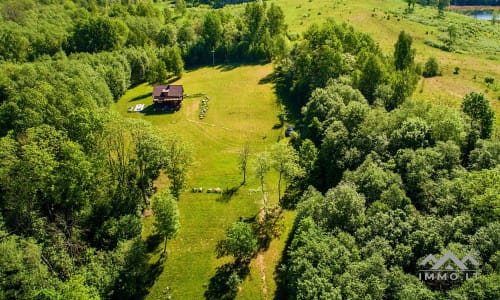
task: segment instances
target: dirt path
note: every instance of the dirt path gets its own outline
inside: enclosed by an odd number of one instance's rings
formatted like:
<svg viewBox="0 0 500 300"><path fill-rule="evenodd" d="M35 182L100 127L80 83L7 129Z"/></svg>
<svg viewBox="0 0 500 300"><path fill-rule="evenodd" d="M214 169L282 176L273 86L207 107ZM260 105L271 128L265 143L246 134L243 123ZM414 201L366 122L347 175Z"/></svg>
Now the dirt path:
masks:
<svg viewBox="0 0 500 300"><path fill-rule="evenodd" d="M256 263L258 267L260 273L260 277L262 282L262 291L263 299L267 299L267 287L265 269L264 253L263 251L259 251L259 252L256 259ZM265 209L261 208L259 212L259 221L263 223L265 216Z"/></svg>
<svg viewBox="0 0 500 300"><path fill-rule="evenodd" d="M261 276L260 276L262 284L262 291L263 299L268 299L267 294L267 286L266 279L265 268L264 253L260 251L257 256L256 261Z"/></svg>

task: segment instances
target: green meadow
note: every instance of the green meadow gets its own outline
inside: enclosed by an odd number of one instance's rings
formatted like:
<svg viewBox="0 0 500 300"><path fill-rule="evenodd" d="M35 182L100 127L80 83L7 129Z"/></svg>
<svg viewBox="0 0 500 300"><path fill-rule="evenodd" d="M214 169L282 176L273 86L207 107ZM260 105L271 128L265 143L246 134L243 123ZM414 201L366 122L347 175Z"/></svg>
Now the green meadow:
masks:
<svg viewBox="0 0 500 300"><path fill-rule="evenodd" d="M494 33L500 31L500 23L493 24L489 21L479 20L449 11L445 12L444 18L437 18L437 8L417 6L412 14L404 14L408 2L401 0L355 0L351 1L343 0L313 0L309 1L293 0L274 0L273 2L282 7L285 13L285 18L289 31L294 35L299 34L313 24L320 24L329 18L338 23L346 23L352 25L356 30L369 34L380 46L387 55L392 55L399 32L403 30L410 34L413 38L413 46L416 50L416 62L424 64L430 56L436 57L441 67L442 76L435 77L421 80L413 98L419 100L432 102L459 108L464 95L472 91L484 92L489 99L494 110L500 114L500 40L499 35ZM459 35L470 32L464 32L466 26L472 30L476 30L473 43L474 49L467 49L455 52L447 52L424 44L426 40L436 41L447 36L447 27L454 23L459 29ZM496 83L488 85L484 81L487 76L494 77ZM472 44L465 38L462 42L459 37L458 44ZM500 118L496 119L497 129L500 124ZM454 74L456 66L460 69L458 74Z"/></svg>
<svg viewBox="0 0 500 300"><path fill-rule="evenodd" d="M413 38L413 46L416 50L415 62L424 64L429 57L433 56L437 58L441 68L441 76L421 80L412 98L423 101L429 101L453 107L459 108L464 95L472 91L484 92L489 99L494 110L500 113L500 32L500 23L493 24L489 21L475 19L452 11L446 11L443 18L438 18L436 8L416 5L414 13L406 14L407 2L402 0L313 0L309 1L295 0L272 0L272 2L283 8L290 37L296 38L312 24L322 24L326 19L331 19L338 23L346 23L352 26L357 30L368 34L375 40L386 54L392 56L399 32L403 30L410 34ZM444 51L427 45L426 40L435 42L448 37L447 28L453 24L458 27L457 51L453 52ZM494 84L485 84L485 77L492 77L496 79ZM243 5L227 8L238 12L243 9ZM496 118L497 128L500 124L500 118ZM454 74L456 67L460 68L458 74Z"/></svg>
<svg viewBox="0 0 500 300"><path fill-rule="evenodd" d="M152 85L142 84L131 89L115 104L115 109L124 116L145 119L159 128L164 135L174 134L189 143L193 153L194 163L189 174L188 187L180 197L179 204L181 219L181 233L167 245L168 257L160 268L161 272L151 289L148 298L156 299L171 295L176 299L201 299L218 266L225 263L228 259L217 259L215 255L216 242L224 238L226 228L236 220L253 218L258 214L262 197L260 193L254 191L260 187L249 166L247 185L240 186L242 179L238 166L238 153L245 142L249 141L252 154L264 151L283 136L283 128L272 129L277 122L278 103L271 84L266 79L272 71L272 65L268 65L206 67L186 72L181 79L173 83L184 85L187 96L180 111L174 113L154 114L147 107L152 104ZM286 235L282 239L274 241L260 260L259 265L253 262L250 274L242 285L239 296L243 299L253 299L264 290L270 295L276 289L274 278L275 265L280 258ZM206 189L218 187L224 189L237 188L237 192L229 199L222 199L222 195L205 193ZM267 181L267 188L271 201L277 201L277 176L271 173ZM202 121L199 117L201 102L205 95L209 98L207 115ZM153 216L145 217L145 240L152 232ZM160 244L150 255L150 264L158 262L162 248ZM146 105L146 111L129 113L127 108L141 103ZM168 186L168 180L163 175L156 184L160 189ZM291 211L284 215L288 229L294 216ZM191 193L191 187L204 187L204 193Z"/></svg>
<svg viewBox="0 0 500 300"><path fill-rule="evenodd" d="M175 299L202 299L218 266L228 262L229 258L217 259L214 252L217 241L223 239L227 227L236 220L255 218L261 205L261 194L254 192L259 187L250 167L247 185L240 186L242 178L237 165L239 151L246 141L250 142L252 154L265 150L282 138L284 128L272 129L277 122L279 106L272 84L267 79L272 72L272 64L262 65L225 66L205 67L187 71L173 84L183 84L187 95L180 111L174 113L154 114L149 108L143 113L128 113L127 108L142 102L147 107L152 104L152 85L142 84L129 90L115 105L115 110L128 117L143 118L158 127L163 134L179 136L190 144L193 152L194 163L189 173L189 182L179 201L181 220L181 231L177 238L168 243L168 258L158 266L156 280L150 288L149 299L161 299L171 296ZM429 101L459 108L463 96L472 91L480 91L486 94L496 112L500 112L500 92L498 84L500 69L499 57L495 54L475 54L447 52L428 46L424 42L430 39L437 39L448 22L482 22L477 26L499 26L446 11L444 19L436 20L437 13L435 9L417 6L413 16L405 15L406 2L399 0L334 0L272 0L284 10L290 36L297 36L314 23L320 24L329 18L350 24L356 29L371 35L387 55L392 55L394 44L400 31L405 30L412 35L417 52L416 61L424 63L429 56L436 56L441 66L442 76L421 80L413 97L421 101ZM285 229L281 238L273 241L269 249L251 262L249 275L245 279L238 292L237 299L271 299L276 291L275 272L293 220L293 212L286 211L285 216ZM190 187L238 189L230 199L222 199L220 195L203 193L192 193ZM266 182L271 201L277 201L276 174L271 173ZM153 216L146 216L143 236L146 240L152 233ZM199 117L201 101L205 96L209 98L207 115L202 121ZM156 265L160 258L161 245L150 253L150 265ZM163 176L155 183L161 189L168 185L167 177ZM498 82L488 86L483 80L488 76L494 77ZM243 4L224 8L235 12L243 10ZM460 70L457 75L454 71L457 66ZM433 22L421 22L424 18Z"/></svg>

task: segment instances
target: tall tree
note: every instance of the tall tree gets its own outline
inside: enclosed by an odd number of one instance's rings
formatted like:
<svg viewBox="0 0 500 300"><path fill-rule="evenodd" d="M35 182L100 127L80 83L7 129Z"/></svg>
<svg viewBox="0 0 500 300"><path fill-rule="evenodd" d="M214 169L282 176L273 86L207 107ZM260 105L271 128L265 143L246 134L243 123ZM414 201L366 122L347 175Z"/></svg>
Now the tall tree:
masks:
<svg viewBox="0 0 500 300"><path fill-rule="evenodd" d="M370 104L373 104L375 97L375 93L376 89L383 81L385 76L383 68L383 64L381 63L379 58L375 55L370 55L363 66L361 78L359 80L359 89L363 94Z"/></svg>
<svg viewBox="0 0 500 300"><path fill-rule="evenodd" d="M205 51L211 51L215 50L222 44L223 40L223 32L224 28L223 28L220 15L218 11L214 11L207 14L204 19L202 27L202 32L201 36L202 36L205 43Z"/></svg>
<svg viewBox="0 0 500 300"><path fill-rule="evenodd" d="M181 52L179 48L180 47L174 46L169 48L165 49L163 56L165 57L163 57L165 64L167 70L172 73L177 77L181 77L184 70L184 63L181 56Z"/></svg>
<svg viewBox="0 0 500 300"><path fill-rule="evenodd" d="M450 5L450 0L437 0L437 4L438 14L441 18L444 14L444 12Z"/></svg>
<svg viewBox="0 0 500 300"><path fill-rule="evenodd" d="M176 199L172 195L168 190L163 190L153 198L153 203L152 208L155 218L154 226L156 230L160 237L164 239L164 246L163 253L167 252L166 251L167 241L171 239L177 235L179 231L180 227L180 220L178 208Z"/></svg>
<svg viewBox="0 0 500 300"><path fill-rule="evenodd" d="M282 33L286 30L284 11L278 6L273 3L271 3L271 5L267 11L267 20L268 24L269 32L272 37Z"/></svg>
<svg viewBox="0 0 500 300"><path fill-rule="evenodd" d="M186 11L186 4L184 0L175 0L175 8L176 12L182 15L184 15Z"/></svg>
<svg viewBox="0 0 500 300"><path fill-rule="evenodd" d="M144 202L146 203L148 194L152 193L153 181L159 177L160 171L166 167L167 163L167 158L166 143L159 133L155 130L151 124L140 120L131 119L128 123L129 128L133 128L132 135L135 147L135 151L136 157L135 161L137 168L138 184L141 190Z"/></svg>
<svg viewBox="0 0 500 300"><path fill-rule="evenodd" d="M166 149L167 157L166 173L170 181L172 194L178 199L182 190L185 186L187 178L187 172L192 163L191 149L189 145L179 137L171 136L167 140L167 145Z"/></svg>
<svg viewBox="0 0 500 300"><path fill-rule="evenodd" d="M239 167L243 174L243 179L242 184L243 186L246 182L246 175L248 163L248 161L250 153L250 146L248 141L247 140L240 151L239 156Z"/></svg>
<svg viewBox="0 0 500 300"><path fill-rule="evenodd" d="M403 70L408 69L413 66L414 62L415 53L415 49L412 49L412 37L404 31L401 31L399 35L398 40L395 45L394 60L396 70Z"/></svg>
<svg viewBox="0 0 500 300"><path fill-rule="evenodd" d="M307 179L312 172L314 168L317 159L318 153L318 149L317 149L312 141L308 139L304 139L306 140L303 140L299 149L299 163L304 170L306 175Z"/></svg>
<svg viewBox="0 0 500 300"><path fill-rule="evenodd" d="M494 112L491 107L488 100L483 93L471 92L464 97L462 104L462 111L470 117L471 121L471 127L479 131L481 139L486 139L490 137L493 129L493 123L495 116Z"/></svg>
<svg viewBox="0 0 500 300"><path fill-rule="evenodd" d="M287 144L279 143L273 146L271 150L271 164L273 168L277 171L279 175L278 184L278 201L281 201L281 184L283 179L290 179L295 177L299 177L303 175L304 171L298 163L299 159L297 153L294 148Z"/></svg>
<svg viewBox="0 0 500 300"><path fill-rule="evenodd" d="M231 255L235 257L237 263L249 260L256 252L258 248L258 242L254 232L251 225L242 221L233 223L227 231L226 235L226 239L219 242L216 249L218 257L222 257L226 255Z"/></svg>
<svg viewBox="0 0 500 300"><path fill-rule="evenodd" d="M78 22L75 26L72 34L71 41L74 51L81 52L91 52L108 51L118 49L123 46L127 38L129 29L125 23L119 19L113 19L106 17L98 17L96 18L92 18L88 20Z"/></svg>
<svg viewBox="0 0 500 300"><path fill-rule="evenodd" d="M270 170L271 169L270 160L270 156L268 152L262 152L258 154L257 154L254 161L254 168L256 177L258 178L261 186L261 191L263 196L264 206L265 207L267 207L267 198L265 190L265 179L267 174Z"/></svg>
<svg viewBox="0 0 500 300"><path fill-rule="evenodd" d="M408 12L412 12L414 10L416 2L418 1L414 0L405 0L408 4Z"/></svg>

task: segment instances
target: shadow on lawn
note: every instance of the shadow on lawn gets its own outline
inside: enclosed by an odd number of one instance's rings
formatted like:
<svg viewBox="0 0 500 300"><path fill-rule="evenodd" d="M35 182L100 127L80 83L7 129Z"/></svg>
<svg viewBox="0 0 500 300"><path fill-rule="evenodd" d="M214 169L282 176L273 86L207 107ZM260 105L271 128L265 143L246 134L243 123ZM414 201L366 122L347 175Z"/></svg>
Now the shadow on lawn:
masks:
<svg viewBox="0 0 500 300"><path fill-rule="evenodd" d="M245 66L249 66L264 65L269 63L269 61L263 60L261 61L257 61L251 62L253 61L244 62L246 61L232 63L228 63L224 64L216 65L215 68L224 72L230 71L235 69L239 67Z"/></svg>
<svg viewBox="0 0 500 300"><path fill-rule="evenodd" d="M215 275L211 278L208 287L204 294L206 300L228 300L233 299L237 296L238 287L243 279L248 275L250 271L249 266L247 262L243 262L239 263L228 263L221 266L217 268Z"/></svg>
<svg viewBox="0 0 500 300"><path fill-rule="evenodd" d="M145 94L137 96L129 100L129 102L132 102L144 99L152 96L152 94L150 93L145 93Z"/></svg>
<svg viewBox="0 0 500 300"><path fill-rule="evenodd" d="M156 280L162 273L164 269L164 264L166 257L167 256L162 255L156 262L148 265L147 271L145 275L145 286L146 290L147 290L152 287Z"/></svg>
<svg viewBox="0 0 500 300"><path fill-rule="evenodd" d="M160 244L163 241L160 235L158 234L153 234L149 236L148 236L145 242L147 251L149 253L155 250Z"/></svg>
<svg viewBox="0 0 500 300"><path fill-rule="evenodd" d="M277 77L276 76L275 72L272 72L259 80L259 84L263 84L274 83Z"/></svg>
<svg viewBox="0 0 500 300"><path fill-rule="evenodd" d="M220 197L216 199L216 201L223 202L229 202L232 198L238 191L239 189L242 185L240 184L241 185L230 187L232 188L227 188L223 190Z"/></svg>
<svg viewBox="0 0 500 300"><path fill-rule="evenodd" d="M153 104L152 104L148 106L143 110L140 112L143 113L145 115L157 115L168 114L172 114L176 112L177 111L173 109L169 110L159 111L155 111L154 106Z"/></svg>

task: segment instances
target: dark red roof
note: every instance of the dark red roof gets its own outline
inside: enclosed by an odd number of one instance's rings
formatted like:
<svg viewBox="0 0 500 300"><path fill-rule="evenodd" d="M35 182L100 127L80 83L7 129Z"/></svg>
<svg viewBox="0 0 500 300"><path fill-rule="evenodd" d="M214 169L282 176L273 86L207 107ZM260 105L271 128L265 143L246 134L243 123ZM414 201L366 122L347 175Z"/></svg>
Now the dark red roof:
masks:
<svg viewBox="0 0 500 300"><path fill-rule="evenodd" d="M157 85L159 86L154 86L153 91L153 96L154 98L165 97L177 97L179 98L183 96L183 86L181 85Z"/></svg>
<svg viewBox="0 0 500 300"><path fill-rule="evenodd" d="M183 86L181 85L169 85L168 88L168 96L171 97L182 97L183 95Z"/></svg>

